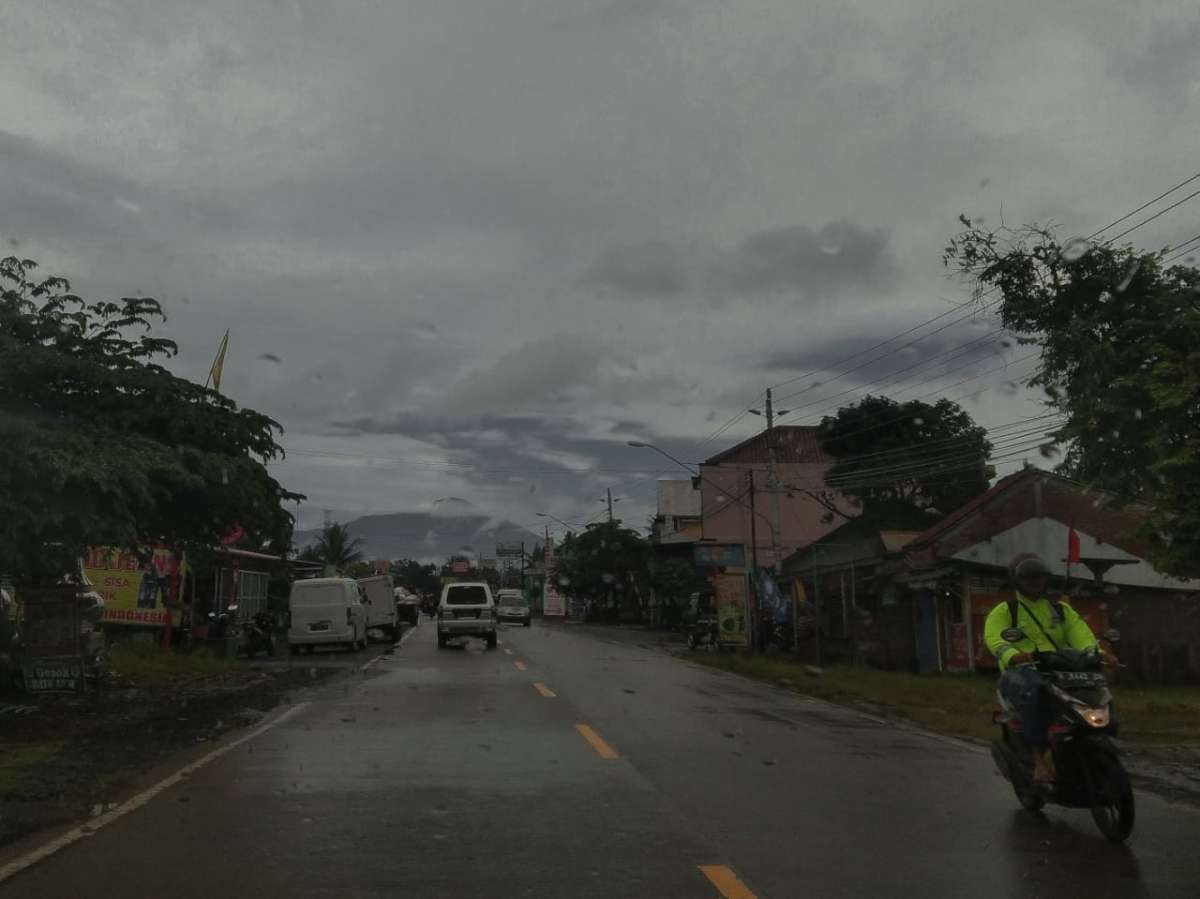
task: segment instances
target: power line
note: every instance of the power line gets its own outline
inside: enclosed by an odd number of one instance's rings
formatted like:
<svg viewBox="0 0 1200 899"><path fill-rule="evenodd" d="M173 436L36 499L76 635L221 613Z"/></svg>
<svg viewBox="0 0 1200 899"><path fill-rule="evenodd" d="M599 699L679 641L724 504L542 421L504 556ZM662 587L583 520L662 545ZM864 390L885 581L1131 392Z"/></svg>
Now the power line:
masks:
<svg viewBox="0 0 1200 899"><path fill-rule="evenodd" d="M1186 179L1158 196L1089 235L1086 239L1091 240L1098 236L1106 230L1130 218L1162 199L1190 183L1200 178L1200 172Z"/></svg>
<svg viewBox="0 0 1200 899"><path fill-rule="evenodd" d="M1144 220L1113 237L1106 240L1104 245L1110 245L1116 241L1137 229L1171 211L1186 202L1200 195L1200 190L1197 190L1173 204L1148 217Z"/></svg>

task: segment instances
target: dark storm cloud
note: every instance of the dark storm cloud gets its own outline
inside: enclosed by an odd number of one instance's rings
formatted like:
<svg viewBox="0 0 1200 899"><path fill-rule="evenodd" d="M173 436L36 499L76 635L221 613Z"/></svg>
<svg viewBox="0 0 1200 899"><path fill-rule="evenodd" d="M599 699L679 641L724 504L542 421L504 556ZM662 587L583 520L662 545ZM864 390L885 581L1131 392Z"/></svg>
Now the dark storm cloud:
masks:
<svg viewBox="0 0 1200 899"><path fill-rule="evenodd" d="M845 287L890 286L895 274L895 265L888 252L889 235L885 228L868 229L849 222L832 222L816 230L802 224L762 231L750 236L719 265L715 274L718 281L740 291L794 290L804 294L815 294Z"/></svg>
<svg viewBox="0 0 1200 899"><path fill-rule="evenodd" d="M1200 57L1197 52L1200 42L1200 22L1163 24L1154 29L1143 45L1122 49L1113 66L1114 70L1131 84L1163 99L1178 102L1184 100L1189 92L1195 89L1200 71Z"/></svg>
<svg viewBox="0 0 1200 899"><path fill-rule="evenodd" d="M585 275L585 281L614 289L620 293L638 296L662 296L680 294L688 285L688 278L680 252L666 241L651 241L646 243L613 247L602 253Z"/></svg>

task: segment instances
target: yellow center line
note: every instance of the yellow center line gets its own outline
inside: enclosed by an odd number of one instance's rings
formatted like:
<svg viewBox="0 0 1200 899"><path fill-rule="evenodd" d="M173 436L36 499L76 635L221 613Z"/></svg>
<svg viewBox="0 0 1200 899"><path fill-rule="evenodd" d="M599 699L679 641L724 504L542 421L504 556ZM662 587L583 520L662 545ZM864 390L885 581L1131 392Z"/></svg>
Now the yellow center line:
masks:
<svg viewBox="0 0 1200 899"><path fill-rule="evenodd" d="M601 758L608 759L614 759L618 758L616 751L607 743L589 726L585 724L576 724L575 728L592 747Z"/></svg>
<svg viewBox="0 0 1200 899"><path fill-rule="evenodd" d="M526 664L522 661L518 660L514 662L515 666L518 670L522 671L526 670Z"/></svg>
<svg viewBox="0 0 1200 899"><path fill-rule="evenodd" d="M544 698L556 698L556 693L551 690L544 684L540 682L535 682L533 686Z"/></svg>
<svg viewBox="0 0 1200 899"><path fill-rule="evenodd" d="M511 656L513 654L511 649L505 648L504 651L506 654Z"/></svg>
<svg viewBox="0 0 1200 899"><path fill-rule="evenodd" d="M742 883L728 866L720 865L700 865L699 869L719 891L725 899L756 899L755 894Z"/></svg>

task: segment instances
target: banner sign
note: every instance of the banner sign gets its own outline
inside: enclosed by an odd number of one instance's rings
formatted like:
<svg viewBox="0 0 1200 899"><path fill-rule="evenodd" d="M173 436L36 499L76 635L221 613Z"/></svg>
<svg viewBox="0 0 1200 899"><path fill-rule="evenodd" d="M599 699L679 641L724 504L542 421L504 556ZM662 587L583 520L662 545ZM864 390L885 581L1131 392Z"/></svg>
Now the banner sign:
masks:
<svg viewBox="0 0 1200 899"><path fill-rule="evenodd" d="M468 560L463 560L453 560L451 563L451 572L455 574L467 574L470 569L470 564Z"/></svg>
<svg viewBox="0 0 1200 899"><path fill-rule="evenodd" d="M75 585L45 590L26 591L23 595L21 630L24 648L21 666L26 690L31 693L78 692L83 688L83 666L80 651L80 625L79 602Z"/></svg>
<svg viewBox="0 0 1200 899"><path fill-rule="evenodd" d="M712 567L745 568L745 548L743 544L737 543L698 543L693 546L694 562L699 567Z"/></svg>
<svg viewBox="0 0 1200 899"><path fill-rule="evenodd" d="M547 616L562 617L566 616L566 606L565 597L558 591L556 582L557 574L555 560L554 545L552 540L548 540L545 545L544 563L546 570L543 595L543 615Z"/></svg>
<svg viewBox="0 0 1200 899"><path fill-rule="evenodd" d="M523 543L497 543L496 548L496 556L499 558L521 558L524 554Z"/></svg>
<svg viewBox="0 0 1200 899"><path fill-rule="evenodd" d="M83 570L94 591L100 594L105 604L101 619L103 624L151 626L166 626L169 605L173 626L179 625L181 619L180 590L186 571L186 561L165 549L154 548L147 563L142 563L136 553L108 548L95 548L84 559Z"/></svg>
<svg viewBox="0 0 1200 899"><path fill-rule="evenodd" d="M719 641L724 644L744 646L748 643L747 622L748 599L747 578L746 574L719 574L712 577L717 612Z"/></svg>

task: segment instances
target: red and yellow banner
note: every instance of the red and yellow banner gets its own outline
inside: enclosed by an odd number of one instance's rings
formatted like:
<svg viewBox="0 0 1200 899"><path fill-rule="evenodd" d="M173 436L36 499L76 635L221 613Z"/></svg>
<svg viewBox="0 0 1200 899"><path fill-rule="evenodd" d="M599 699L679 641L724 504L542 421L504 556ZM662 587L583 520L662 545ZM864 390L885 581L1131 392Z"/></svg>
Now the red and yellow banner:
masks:
<svg viewBox="0 0 1200 899"><path fill-rule="evenodd" d="M102 623L161 627L166 625L169 605L174 627L180 624L180 595L186 570L186 558L178 557L168 550L159 548L145 551L149 558L144 563L136 553L108 548L98 548L90 551L84 560L83 570L94 591L101 595L105 603L102 615Z"/></svg>

